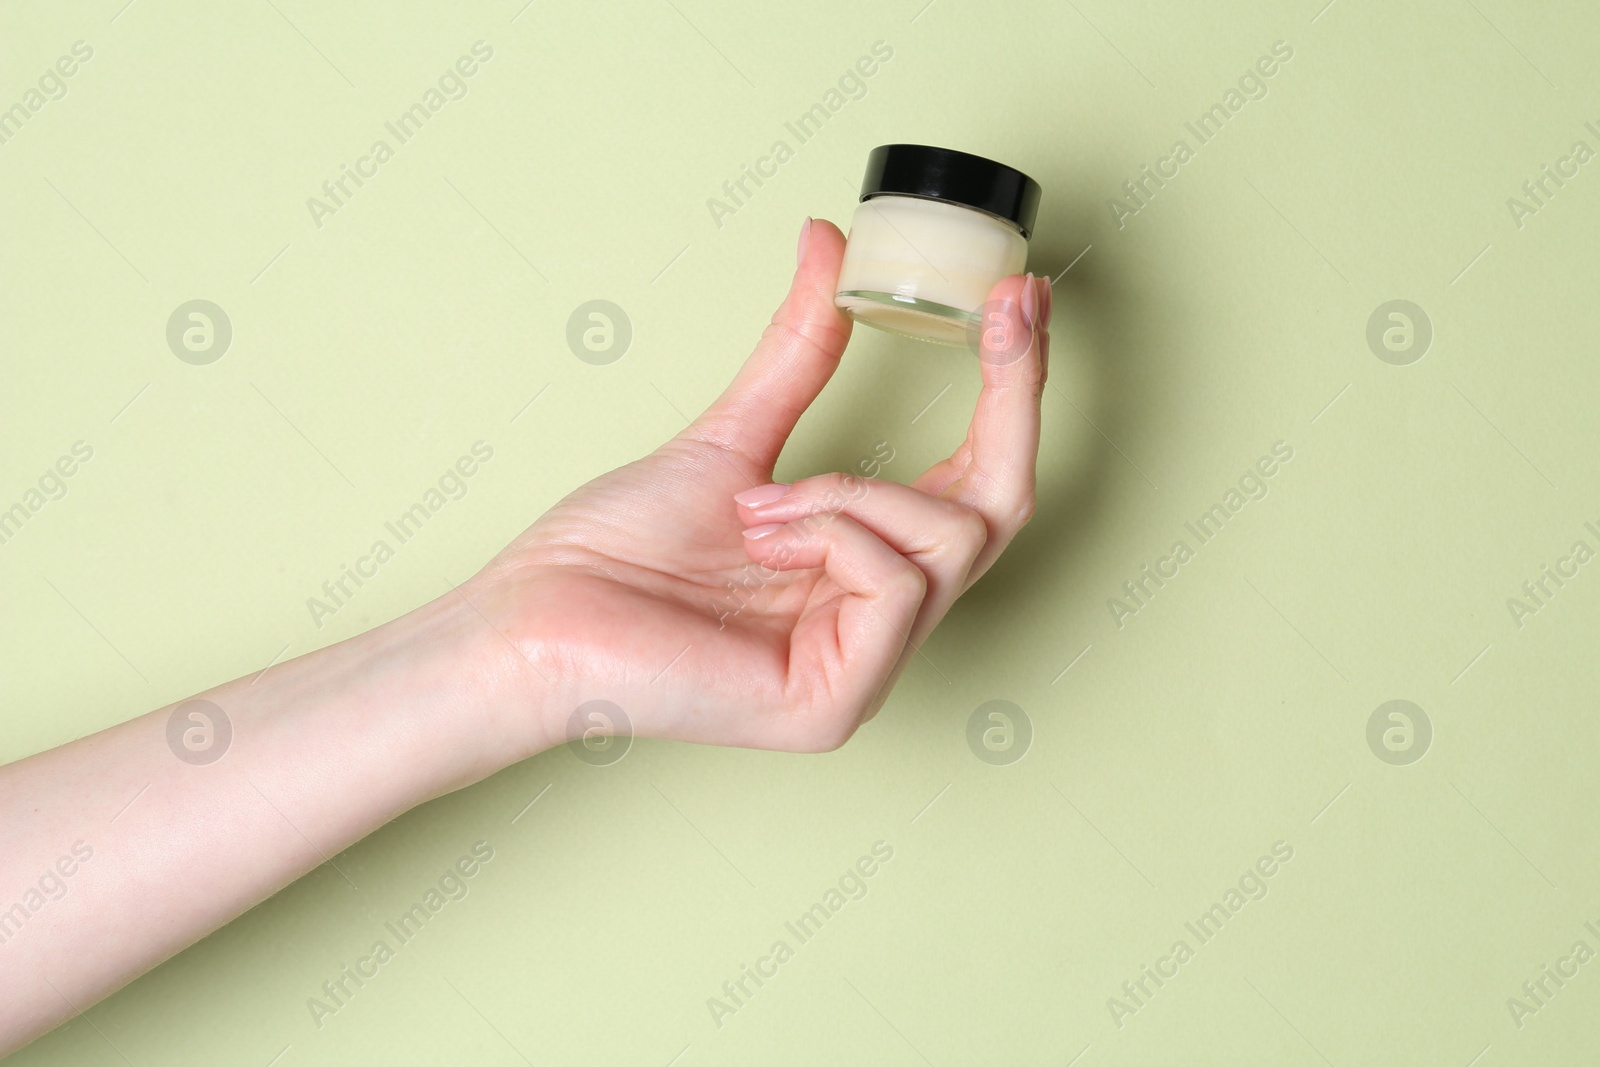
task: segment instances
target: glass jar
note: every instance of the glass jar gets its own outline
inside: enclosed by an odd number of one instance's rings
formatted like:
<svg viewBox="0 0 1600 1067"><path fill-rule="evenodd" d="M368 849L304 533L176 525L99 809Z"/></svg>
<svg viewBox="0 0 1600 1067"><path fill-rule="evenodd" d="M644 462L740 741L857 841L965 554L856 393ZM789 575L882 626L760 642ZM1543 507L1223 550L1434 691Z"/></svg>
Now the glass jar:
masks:
<svg viewBox="0 0 1600 1067"><path fill-rule="evenodd" d="M967 345L992 286L1004 276L1023 272L1041 191L1039 184L1020 171L985 158L953 150L922 145L884 145L871 151L857 209L852 219L834 303L855 320L892 333L948 345Z"/></svg>

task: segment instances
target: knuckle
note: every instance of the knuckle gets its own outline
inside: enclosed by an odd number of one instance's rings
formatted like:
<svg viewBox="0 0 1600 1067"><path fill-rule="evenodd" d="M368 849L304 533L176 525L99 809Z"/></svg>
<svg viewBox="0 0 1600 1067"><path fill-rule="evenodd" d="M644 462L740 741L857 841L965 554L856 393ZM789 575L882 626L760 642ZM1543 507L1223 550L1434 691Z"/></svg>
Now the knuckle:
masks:
<svg viewBox="0 0 1600 1067"><path fill-rule="evenodd" d="M853 713L841 716L832 722L828 723L818 738L818 752L832 752L842 748L853 736L859 725L859 717Z"/></svg>
<svg viewBox="0 0 1600 1067"><path fill-rule="evenodd" d="M990 536L988 523L979 512L964 508L961 520L961 533L960 542L974 553L982 550Z"/></svg>
<svg viewBox="0 0 1600 1067"><path fill-rule="evenodd" d="M835 512L844 510L846 506L862 498L870 487L870 480L844 472L830 472L805 479L801 484L806 498L812 510Z"/></svg>
<svg viewBox="0 0 1600 1067"><path fill-rule="evenodd" d="M809 753L823 753L836 751L851 739L862 721L859 709L849 706L830 704L812 710L786 747L798 752Z"/></svg>
<svg viewBox="0 0 1600 1067"><path fill-rule="evenodd" d="M790 306L790 301L786 300L773 317L763 334L763 341L769 344L794 346L812 355L835 361L848 339L848 332L840 316L833 317L806 315L803 310L798 312Z"/></svg>
<svg viewBox="0 0 1600 1067"><path fill-rule="evenodd" d="M1030 521L1036 510L1036 497L1032 491L1026 493L1010 507L1012 529L1020 529Z"/></svg>
<svg viewBox="0 0 1600 1067"><path fill-rule="evenodd" d="M947 561L969 561L977 556L991 537L989 522L979 512L963 505L951 504L945 535L941 537L933 554L939 559Z"/></svg>
<svg viewBox="0 0 1600 1067"><path fill-rule="evenodd" d="M922 569L901 556L900 565L896 567L889 584L892 592L920 601L925 596L927 587L927 578Z"/></svg>

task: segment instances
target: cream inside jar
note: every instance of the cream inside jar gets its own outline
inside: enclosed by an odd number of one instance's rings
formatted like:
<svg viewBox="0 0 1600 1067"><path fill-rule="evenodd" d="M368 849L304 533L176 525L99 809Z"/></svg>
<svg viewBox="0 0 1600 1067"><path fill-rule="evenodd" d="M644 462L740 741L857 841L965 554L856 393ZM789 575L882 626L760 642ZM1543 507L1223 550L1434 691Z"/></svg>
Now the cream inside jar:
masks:
<svg viewBox="0 0 1600 1067"><path fill-rule="evenodd" d="M885 145L872 150L847 242L834 303L855 320L892 333L950 345L966 345L993 284L1002 278L1024 270L1041 187L1024 173L985 158L949 149L917 145Z"/></svg>

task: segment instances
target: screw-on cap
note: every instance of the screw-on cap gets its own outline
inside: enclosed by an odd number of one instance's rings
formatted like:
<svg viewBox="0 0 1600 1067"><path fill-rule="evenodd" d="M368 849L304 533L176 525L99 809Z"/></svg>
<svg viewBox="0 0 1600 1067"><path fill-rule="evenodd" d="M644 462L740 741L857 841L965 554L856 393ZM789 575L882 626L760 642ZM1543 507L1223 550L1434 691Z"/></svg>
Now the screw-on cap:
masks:
<svg viewBox="0 0 1600 1067"><path fill-rule="evenodd" d="M1041 189L1038 183L1018 170L982 157L950 149L921 145L897 144L878 146L870 153L859 199L863 201L878 195L903 195L938 200L982 211L1017 225L1024 237L1029 239L1036 218Z"/></svg>

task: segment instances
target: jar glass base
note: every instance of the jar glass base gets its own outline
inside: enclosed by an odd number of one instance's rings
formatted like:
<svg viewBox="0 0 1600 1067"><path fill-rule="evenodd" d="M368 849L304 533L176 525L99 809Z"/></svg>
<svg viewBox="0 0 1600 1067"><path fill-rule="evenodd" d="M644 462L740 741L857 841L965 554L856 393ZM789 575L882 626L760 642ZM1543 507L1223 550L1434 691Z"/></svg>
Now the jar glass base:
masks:
<svg viewBox="0 0 1600 1067"><path fill-rule="evenodd" d="M893 334L955 347L967 347L980 318L976 313L927 300L898 294L861 290L839 291L835 297L835 305L856 321Z"/></svg>

